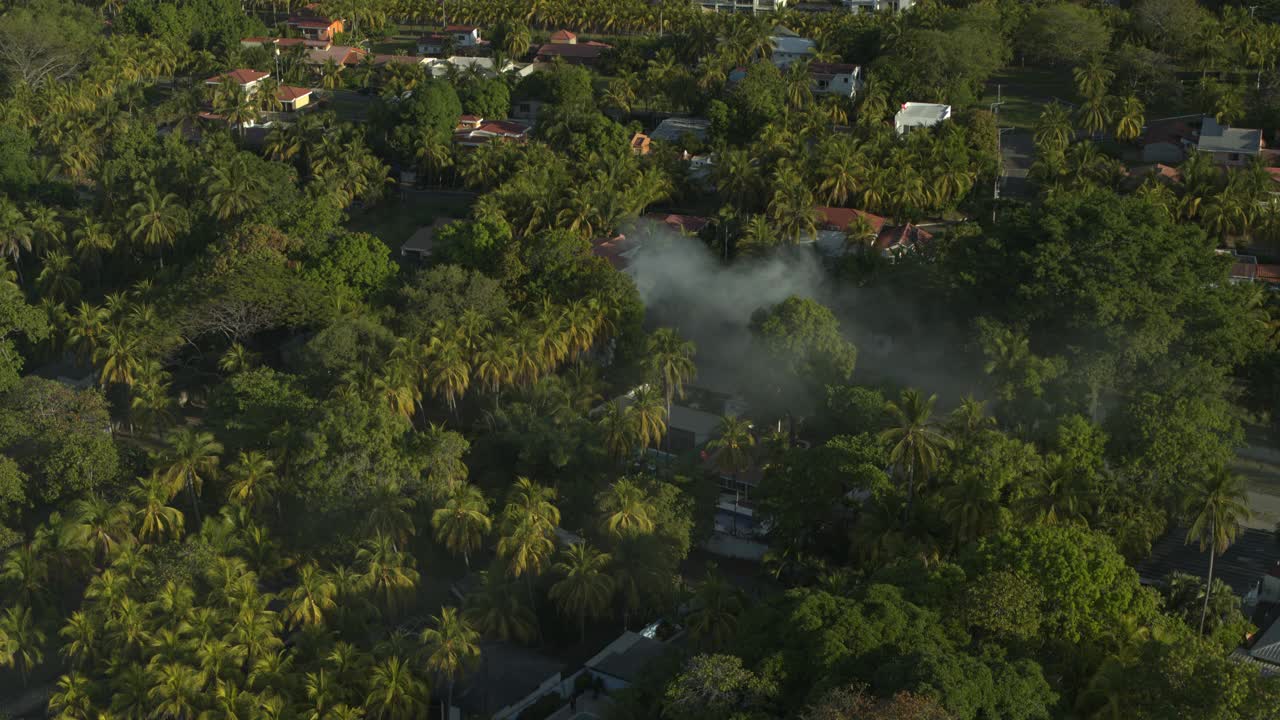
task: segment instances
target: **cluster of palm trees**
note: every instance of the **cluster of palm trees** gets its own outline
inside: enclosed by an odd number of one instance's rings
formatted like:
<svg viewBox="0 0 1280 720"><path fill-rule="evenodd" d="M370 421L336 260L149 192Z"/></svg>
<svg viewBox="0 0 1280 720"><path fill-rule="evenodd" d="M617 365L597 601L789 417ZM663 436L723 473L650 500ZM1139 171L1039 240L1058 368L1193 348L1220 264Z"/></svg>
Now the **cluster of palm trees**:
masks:
<svg viewBox="0 0 1280 720"><path fill-rule="evenodd" d="M559 306L544 301L530 317L512 313L497 325L477 312L468 310L453 321L438 321L421 336L399 340L380 372L366 379L369 387L386 401L394 412L410 419L423 410L423 400L428 394L439 398L456 416L459 404L473 388L499 402L504 388L525 388L566 363L573 362L611 334L617 309L603 299L589 298Z"/></svg>

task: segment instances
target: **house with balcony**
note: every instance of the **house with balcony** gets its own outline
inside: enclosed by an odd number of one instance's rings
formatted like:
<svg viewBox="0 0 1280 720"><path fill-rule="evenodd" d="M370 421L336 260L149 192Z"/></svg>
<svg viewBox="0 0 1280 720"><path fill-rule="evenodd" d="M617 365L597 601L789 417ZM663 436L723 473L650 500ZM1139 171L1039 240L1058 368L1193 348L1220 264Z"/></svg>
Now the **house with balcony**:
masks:
<svg viewBox="0 0 1280 720"><path fill-rule="evenodd" d="M814 62L809 65L809 72L811 79L811 91L816 94L830 94L852 99L860 92L864 84L861 67L855 64L835 63L822 63Z"/></svg>
<svg viewBox="0 0 1280 720"><path fill-rule="evenodd" d="M247 92L252 92L263 79L269 78L272 73L250 69L237 69L232 71L214 76L205 81L206 85L219 86L230 80Z"/></svg>
<svg viewBox="0 0 1280 720"><path fill-rule="evenodd" d="M332 19L318 16L300 15L291 17L287 21L287 26L298 33L301 38L314 41L332 41L336 35L344 31L344 21L340 19Z"/></svg>
<svg viewBox="0 0 1280 720"><path fill-rule="evenodd" d="M797 61L810 59L817 51L816 42L811 39L803 37L787 28L780 26L776 26L770 38L772 45L771 61L779 68L784 69Z"/></svg>

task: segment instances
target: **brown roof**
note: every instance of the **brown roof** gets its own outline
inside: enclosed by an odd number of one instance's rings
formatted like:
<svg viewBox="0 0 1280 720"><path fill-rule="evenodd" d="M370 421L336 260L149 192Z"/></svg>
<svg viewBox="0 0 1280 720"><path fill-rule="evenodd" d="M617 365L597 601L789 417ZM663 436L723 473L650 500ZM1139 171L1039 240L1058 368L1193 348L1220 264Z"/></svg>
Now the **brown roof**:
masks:
<svg viewBox="0 0 1280 720"><path fill-rule="evenodd" d="M339 22L325 18L292 17L287 22L288 25L298 27L304 27L327 28Z"/></svg>
<svg viewBox="0 0 1280 720"><path fill-rule="evenodd" d="M277 99L283 102L289 102L311 94L313 89L286 85L281 85L277 90L275 95Z"/></svg>
<svg viewBox="0 0 1280 720"><path fill-rule="evenodd" d="M540 57L563 57L569 59L594 60L600 57L608 46L597 44L557 44L553 43L543 45L539 47L536 54Z"/></svg>
<svg viewBox="0 0 1280 720"><path fill-rule="evenodd" d="M564 29L553 32L550 36L550 43L569 43L575 41L577 36L572 32Z"/></svg>
<svg viewBox="0 0 1280 720"><path fill-rule="evenodd" d="M385 65L393 63L414 65L422 62L423 58L418 56L390 54L374 54L374 61L376 65Z"/></svg>
<svg viewBox="0 0 1280 720"><path fill-rule="evenodd" d="M816 211L820 214L824 227L831 230L844 231L853 224L854 220L859 217L866 219L870 225L872 232L879 233L888 221L883 217L857 209L830 207L816 207Z"/></svg>
<svg viewBox="0 0 1280 720"><path fill-rule="evenodd" d="M462 32L469 33L479 29L475 26L467 25L449 25L444 29L448 32Z"/></svg>
<svg viewBox="0 0 1280 720"><path fill-rule="evenodd" d="M206 82L212 84L218 84L227 79L231 79L238 84L244 85L261 80L269 76L270 72L264 72L251 69L239 69L209 78Z"/></svg>
<svg viewBox="0 0 1280 720"><path fill-rule="evenodd" d="M620 234L613 238L593 240L591 252L595 256L607 260L615 269L622 270L629 265L629 260L622 255L632 249L635 245L634 241L629 241L625 235Z"/></svg>
<svg viewBox="0 0 1280 720"><path fill-rule="evenodd" d="M705 217L675 214L668 214L657 212L651 212L643 216L648 219L663 223L672 228L690 234L696 234L709 224L710 220Z"/></svg>
<svg viewBox="0 0 1280 720"><path fill-rule="evenodd" d="M1164 143L1179 145L1185 139L1192 139L1194 134L1191 128L1187 123L1180 121L1168 121L1148 126L1142 138L1142 144L1146 145Z"/></svg>

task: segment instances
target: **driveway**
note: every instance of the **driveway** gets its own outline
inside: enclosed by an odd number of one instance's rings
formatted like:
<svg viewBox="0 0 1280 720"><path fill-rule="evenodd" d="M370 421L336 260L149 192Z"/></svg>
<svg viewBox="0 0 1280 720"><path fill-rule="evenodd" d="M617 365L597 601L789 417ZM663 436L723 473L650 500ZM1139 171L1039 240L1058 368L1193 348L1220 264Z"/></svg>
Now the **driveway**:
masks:
<svg viewBox="0 0 1280 720"><path fill-rule="evenodd" d="M1028 179L1029 171L1034 160L1034 143L1033 134L1030 130L1014 129L1004 133L1001 139L1001 144L1004 179L1001 187L1002 195L1016 197L1030 197L1031 191Z"/></svg>

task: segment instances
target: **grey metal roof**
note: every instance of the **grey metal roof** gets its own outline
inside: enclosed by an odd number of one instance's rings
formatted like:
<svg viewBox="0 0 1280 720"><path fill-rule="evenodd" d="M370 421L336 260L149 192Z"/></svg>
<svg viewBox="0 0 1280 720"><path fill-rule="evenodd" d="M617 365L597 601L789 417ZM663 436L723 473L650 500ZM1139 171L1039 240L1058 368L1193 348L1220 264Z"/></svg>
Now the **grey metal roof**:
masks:
<svg viewBox="0 0 1280 720"><path fill-rule="evenodd" d="M1204 117L1202 124L1198 146L1199 150L1208 152L1225 153L1256 154L1261 151L1262 131L1258 129L1237 128L1221 125L1212 117Z"/></svg>
<svg viewBox="0 0 1280 720"><path fill-rule="evenodd" d="M1252 588L1280 557L1280 550L1271 531L1249 528L1242 530L1226 552L1215 559L1214 576L1230 586L1237 595L1244 595ZM1186 544L1186 528L1174 528L1153 544L1150 558L1135 565L1143 583L1161 583L1172 571L1181 571L1201 578L1205 577L1208 567L1208 553L1200 550L1198 543Z"/></svg>
<svg viewBox="0 0 1280 720"><path fill-rule="evenodd" d="M651 139L669 142L675 142L681 139L686 134L692 135L699 140L703 140L709 131L711 124L707 119L688 117L671 117L664 120L649 134Z"/></svg>

